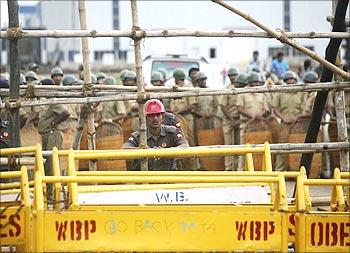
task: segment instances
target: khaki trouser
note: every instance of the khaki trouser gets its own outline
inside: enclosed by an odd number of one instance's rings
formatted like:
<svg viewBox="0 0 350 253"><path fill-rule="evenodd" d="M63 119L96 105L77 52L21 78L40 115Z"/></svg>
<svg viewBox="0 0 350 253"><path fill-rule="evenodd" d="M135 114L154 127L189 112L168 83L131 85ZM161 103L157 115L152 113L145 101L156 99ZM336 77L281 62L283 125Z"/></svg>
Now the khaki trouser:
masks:
<svg viewBox="0 0 350 253"><path fill-rule="evenodd" d="M275 171L287 171L289 166L288 155L289 154L277 154L276 157ZM289 132L290 124L282 123L281 122L280 126L278 142L281 143L285 143L289 142Z"/></svg>
<svg viewBox="0 0 350 253"><path fill-rule="evenodd" d="M234 128L231 124L231 121L224 119L223 122L223 127L224 139L225 145L235 145L240 144L240 132L239 125L234 126ZM231 156L225 156L225 170L228 171L233 171L237 170L239 157L235 155Z"/></svg>
<svg viewBox="0 0 350 253"><path fill-rule="evenodd" d="M190 170L199 170L199 162L198 158L184 158L186 159L181 159L177 160L177 169L185 171ZM196 146L194 131L194 118L192 114L191 113L187 113L187 114L182 115L186 120L186 121L188 132L187 140L190 146Z"/></svg>
<svg viewBox="0 0 350 253"><path fill-rule="evenodd" d="M56 149L60 149L62 148L63 140L62 130L54 130L54 131L46 133L41 133L42 139L42 149L45 150L52 150L54 146L58 148ZM52 159L51 157L47 157L45 164L44 163L45 176L52 176L53 174L52 163ZM53 189L52 184L47 184L47 196L53 196Z"/></svg>
<svg viewBox="0 0 350 253"><path fill-rule="evenodd" d="M239 131L240 143L241 145L245 145L246 143L245 144L244 134L244 130L246 126L246 122L242 123L241 121L240 126L240 133ZM244 155L240 155L238 161L238 169L236 170L240 171L244 171L245 169L245 162L246 156Z"/></svg>

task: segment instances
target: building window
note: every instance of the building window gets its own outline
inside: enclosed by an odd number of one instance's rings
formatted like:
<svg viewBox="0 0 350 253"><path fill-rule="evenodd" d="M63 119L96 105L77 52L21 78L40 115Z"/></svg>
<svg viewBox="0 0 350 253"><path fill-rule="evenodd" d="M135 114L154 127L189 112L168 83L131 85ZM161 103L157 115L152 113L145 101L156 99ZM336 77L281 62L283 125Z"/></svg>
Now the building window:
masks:
<svg viewBox="0 0 350 253"><path fill-rule="evenodd" d="M69 50L68 55L68 61L70 62L74 62L74 58L76 57L73 57L77 54L80 54L80 51L76 50Z"/></svg>
<svg viewBox="0 0 350 253"><path fill-rule="evenodd" d="M210 59L216 58L216 48L210 48L209 51L209 55Z"/></svg>

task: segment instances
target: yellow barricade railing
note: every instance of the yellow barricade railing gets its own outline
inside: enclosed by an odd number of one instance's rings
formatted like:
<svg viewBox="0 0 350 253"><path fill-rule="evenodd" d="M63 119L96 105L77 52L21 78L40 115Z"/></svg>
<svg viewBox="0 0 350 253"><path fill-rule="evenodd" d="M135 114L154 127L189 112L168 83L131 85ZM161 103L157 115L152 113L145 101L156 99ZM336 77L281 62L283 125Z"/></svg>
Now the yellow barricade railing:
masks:
<svg viewBox="0 0 350 253"><path fill-rule="evenodd" d="M215 173L209 176L199 175L193 176L186 172L174 173L169 171L174 177L162 173L142 172L140 176L135 176L128 172L124 175L110 172L94 172L90 175L56 176L44 176L37 170L35 177L35 196L36 200L35 211L35 251L42 251L101 251L188 251L195 250L205 251L240 250L287 251L287 209L285 182L283 174L268 172L264 176L253 176L253 172L245 172L248 176L239 176ZM276 184L276 194L272 204L255 206L251 205L202 205L184 206L174 205L170 206L158 205L141 206L135 205L130 206L118 205L105 211L102 207L95 210L91 209L81 209L74 193L71 199L72 203L71 209L58 211L45 210L43 188L43 183L67 183L70 189L69 193L78 192L77 183L92 184L98 183L125 184L133 183L137 185L126 185L130 188L142 186L143 188L159 186L168 183L181 187L205 186L209 187L226 186L241 184ZM70 151L69 159L74 162L74 154ZM70 163L72 170L75 163Z"/></svg>
<svg viewBox="0 0 350 253"><path fill-rule="evenodd" d="M348 211L344 201L342 186L350 187L350 179L341 179L341 174L338 169L335 169L334 175L334 179L306 179L305 170L303 170L297 180L297 187L296 206L297 210L296 221L296 252L349 252L350 242L350 212ZM309 191L309 186L332 186L331 209L336 211L315 211L311 210L311 199Z"/></svg>
<svg viewBox="0 0 350 253"><path fill-rule="evenodd" d="M4 172L0 172L0 179L20 178L20 183L2 183L0 193L1 198L0 199L0 237L1 247L8 246L16 246L18 250L26 252L30 250L32 240L31 237L31 210L29 192L28 172L26 167L22 166L20 171ZM16 199L11 201L4 201L6 194L14 194L6 189L10 189L19 188L18 195ZM19 194L21 198L18 200ZM12 187L7 187L8 184Z"/></svg>

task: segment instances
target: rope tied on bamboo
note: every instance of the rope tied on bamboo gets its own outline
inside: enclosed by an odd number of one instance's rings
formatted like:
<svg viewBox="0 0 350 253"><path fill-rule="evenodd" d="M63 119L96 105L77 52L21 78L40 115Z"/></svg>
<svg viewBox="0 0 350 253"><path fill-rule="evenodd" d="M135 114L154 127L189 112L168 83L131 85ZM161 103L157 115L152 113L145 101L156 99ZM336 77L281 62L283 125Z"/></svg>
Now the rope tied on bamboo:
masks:
<svg viewBox="0 0 350 253"><path fill-rule="evenodd" d="M5 103L5 108L7 109L11 109L20 108L21 106L21 101L16 99L8 99Z"/></svg>
<svg viewBox="0 0 350 253"><path fill-rule="evenodd" d="M35 85L32 83L28 83L26 86L25 95L24 93L25 100L26 100L30 99L35 98Z"/></svg>
<svg viewBox="0 0 350 253"><path fill-rule="evenodd" d="M136 40L140 40L145 38L146 36L146 31L145 31L138 26L132 26L132 31L130 37L131 39Z"/></svg>
<svg viewBox="0 0 350 253"><path fill-rule="evenodd" d="M11 168L17 168L20 164L20 158L21 158L20 154L17 154L13 155L9 155L8 158L8 167Z"/></svg>
<svg viewBox="0 0 350 253"><path fill-rule="evenodd" d="M150 99L150 94L149 94L146 92L141 92L137 94L139 95L138 96L136 100L139 104L144 103L149 99Z"/></svg>
<svg viewBox="0 0 350 253"><path fill-rule="evenodd" d="M278 36L277 38L280 42L284 44L288 42L289 39L285 31L281 29L276 29L276 31L280 34L276 35Z"/></svg>
<svg viewBox="0 0 350 253"><path fill-rule="evenodd" d="M167 31L169 30L164 30L163 29L162 34L165 39L167 37L169 32Z"/></svg>
<svg viewBox="0 0 350 253"><path fill-rule="evenodd" d="M94 92L94 87L92 83L85 83L83 86L83 93L85 97L89 96L93 96L95 95Z"/></svg>
<svg viewBox="0 0 350 253"><path fill-rule="evenodd" d="M11 27L13 28L8 28L6 32L7 32L8 39L11 40L16 40L21 39L23 34L25 33L23 32L21 27Z"/></svg>

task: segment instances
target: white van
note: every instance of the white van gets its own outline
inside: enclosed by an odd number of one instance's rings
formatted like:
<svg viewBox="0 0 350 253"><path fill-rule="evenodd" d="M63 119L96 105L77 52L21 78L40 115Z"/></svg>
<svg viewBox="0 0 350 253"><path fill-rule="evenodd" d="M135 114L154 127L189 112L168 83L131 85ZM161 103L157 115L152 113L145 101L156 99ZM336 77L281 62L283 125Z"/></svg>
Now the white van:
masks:
<svg viewBox="0 0 350 253"><path fill-rule="evenodd" d="M151 85L151 76L153 72L160 68L164 68L168 74L167 79L172 78L173 71L177 68L182 68L185 72L187 76L190 68L194 66L198 67L202 71L206 71L208 64L207 60L203 57L191 57L184 55L166 54L168 55L150 55L146 57L143 61L143 68L144 80L146 84Z"/></svg>

